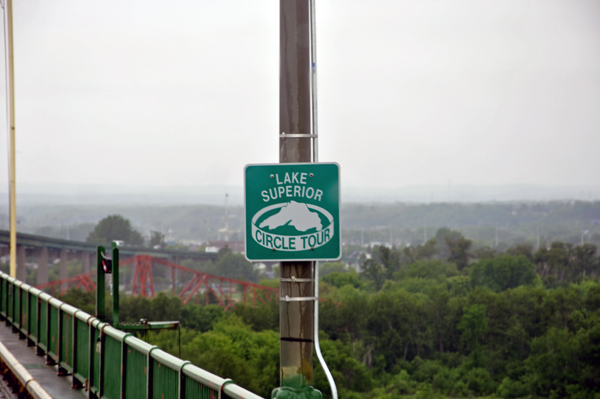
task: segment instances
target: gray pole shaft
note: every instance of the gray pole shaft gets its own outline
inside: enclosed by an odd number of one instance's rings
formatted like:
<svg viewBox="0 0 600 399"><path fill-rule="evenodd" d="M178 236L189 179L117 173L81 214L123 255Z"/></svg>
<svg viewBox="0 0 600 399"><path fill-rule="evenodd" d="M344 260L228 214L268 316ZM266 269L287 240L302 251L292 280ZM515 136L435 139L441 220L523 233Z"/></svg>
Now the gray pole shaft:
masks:
<svg viewBox="0 0 600 399"><path fill-rule="evenodd" d="M6 4L7 24L7 63L6 67L7 71L7 82L8 86L7 99L9 107L9 113L8 117L10 144L9 182L10 216L10 277L16 277L17 243L16 231L17 227L16 206L16 148L15 139L16 135L15 130L15 101L14 78L14 57L13 34L12 0L7 0Z"/></svg>
<svg viewBox="0 0 600 399"><path fill-rule="evenodd" d="M311 134L311 96L310 63L309 6L308 0L280 0L280 126L279 133ZM281 365L281 386L295 385L299 383L310 384L313 379L313 329L314 301L280 301ZM311 162L311 138L280 138L280 163L290 163ZM282 278L295 277L310 280L312 276L312 262L281 262L280 273ZM281 282L281 297L313 297L313 288L311 282Z"/></svg>

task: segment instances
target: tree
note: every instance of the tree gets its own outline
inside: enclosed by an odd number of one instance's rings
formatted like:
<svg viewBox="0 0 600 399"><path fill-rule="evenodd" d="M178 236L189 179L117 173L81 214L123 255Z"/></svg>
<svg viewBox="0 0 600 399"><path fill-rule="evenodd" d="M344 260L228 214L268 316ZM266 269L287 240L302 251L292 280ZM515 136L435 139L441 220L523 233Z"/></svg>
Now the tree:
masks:
<svg viewBox="0 0 600 399"><path fill-rule="evenodd" d="M177 320L181 319L182 300L178 297L170 297L164 292L159 292L157 296L152 301L152 306L150 320L154 321Z"/></svg>
<svg viewBox="0 0 600 399"><path fill-rule="evenodd" d="M418 245L416 252L416 257L418 261L422 259L427 260L431 259L438 253L437 244L437 239L430 239L423 245Z"/></svg>
<svg viewBox="0 0 600 399"><path fill-rule="evenodd" d="M463 307L463 315L457 327L461 332L462 330L461 341L465 343L470 352L472 353L475 366L478 366L480 358L478 351L480 347L480 343L486 333L489 331L487 315L486 316L487 308L485 305L476 304L469 307Z"/></svg>
<svg viewBox="0 0 600 399"><path fill-rule="evenodd" d="M119 215L110 215L100 221L89 235L86 241L89 242L106 244L116 240L123 241L128 245L139 246L143 245L143 238L141 234L132 228L130 221Z"/></svg>
<svg viewBox="0 0 600 399"><path fill-rule="evenodd" d="M322 278L323 277L332 273L343 273L348 272L345 263L341 262L326 262L319 266L319 274Z"/></svg>
<svg viewBox="0 0 600 399"><path fill-rule="evenodd" d="M450 229L446 227L442 227L437 230L435 236L437 253L438 252L442 258L447 258L451 256L451 253L448 245L448 241L457 241L464 238L460 232Z"/></svg>
<svg viewBox="0 0 600 399"><path fill-rule="evenodd" d="M580 343L576 337L566 329L558 329L552 326L545 335L533 339L531 345L531 355L524 361L529 374L527 379L533 391L540 396L550 396L553 391L557 397L569 397L565 388L570 386L578 390L583 388L582 384L578 384L582 365L577 356ZM585 395L578 395L578 397L592 397Z"/></svg>
<svg viewBox="0 0 600 399"><path fill-rule="evenodd" d="M386 279L387 274L387 270L384 265L381 264L372 259L370 259L365 262L363 266L363 270L361 276L367 280L372 282L376 290L380 290L384 283Z"/></svg>
<svg viewBox="0 0 600 399"><path fill-rule="evenodd" d="M448 246L451 254L448 259L450 262L454 262L457 266L458 270L462 270L464 268L468 265L469 254L469 250L471 246L472 241L465 238L461 236L461 237L457 239L446 237L446 243Z"/></svg>
<svg viewBox="0 0 600 399"><path fill-rule="evenodd" d="M432 259L437 255L440 250L437 244L437 239L429 239L425 244L416 246L410 246L406 247L401 251L402 259L403 263L407 263L410 264L420 260L428 260Z"/></svg>
<svg viewBox="0 0 600 399"><path fill-rule="evenodd" d="M556 281L561 282L567 277L570 271L569 268L569 261L571 257L572 244L560 242L553 242L549 249L543 247L537 250L533 257L538 269L537 272L544 278L549 276L553 277Z"/></svg>
<svg viewBox="0 0 600 399"><path fill-rule="evenodd" d="M534 266L523 254L518 257L504 255L494 259L486 259L472 265L470 273L471 282L473 286L483 285L496 292L502 291L522 285L532 284L535 279Z"/></svg>
<svg viewBox="0 0 600 399"><path fill-rule="evenodd" d="M399 260L399 253L394 250L384 246L379 246L374 248L373 255L373 259L382 264L387 274L386 277L387 279L391 279L394 272L398 270L400 265Z"/></svg>
<svg viewBox="0 0 600 399"><path fill-rule="evenodd" d="M447 258L449 262L454 262L457 266L458 270L461 270L468 265L468 261L470 256L470 250L472 243L472 241L465 238L460 232L444 227L437 230L435 238L437 242L438 250L442 258Z"/></svg>
<svg viewBox="0 0 600 399"><path fill-rule="evenodd" d="M598 260L595 255L598 248L595 245L586 243L580 246L575 247L572 252L573 262L573 268L572 273L579 273L584 276L589 275L593 275L598 269Z"/></svg>
<svg viewBox="0 0 600 399"><path fill-rule="evenodd" d="M401 289L396 291L381 290L369 299L367 329L369 330L374 348L373 359L384 363L375 366L391 369L400 359L407 361L410 344L414 342L411 336L414 329L415 319L416 296ZM372 362L367 360L367 367Z"/></svg>
<svg viewBox="0 0 600 399"><path fill-rule="evenodd" d="M152 248L156 248L154 247L160 248L164 248L165 246L165 235L162 233L158 231L151 231L151 234L149 243L149 247Z"/></svg>
<svg viewBox="0 0 600 399"><path fill-rule="evenodd" d="M349 285L347 285L336 291L335 291L330 301L323 301L319 306L321 329L327 333L333 339L337 339L341 337L347 337L353 342L359 341L365 337L366 333L366 325L367 321L370 316L370 311L368 303L368 295L365 291L357 289Z"/></svg>
<svg viewBox="0 0 600 399"><path fill-rule="evenodd" d="M217 260L214 266L215 273L221 276L254 282L258 282L258 275L253 266L243 255L233 253L229 247L225 246L219 250Z"/></svg>
<svg viewBox="0 0 600 399"><path fill-rule="evenodd" d="M527 257L530 261L533 261L533 248L531 245L525 244L518 244L509 248L505 251L507 255L511 255L517 257L521 255L523 255Z"/></svg>
<svg viewBox="0 0 600 399"><path fill-rule="evenodd" d="M334 287L340 288L346 285L350 285L356 288L361 288L362 284L358 274L356 271L352 270L353 271L343 273L337 272L328 274L321 279Z"/></svg>

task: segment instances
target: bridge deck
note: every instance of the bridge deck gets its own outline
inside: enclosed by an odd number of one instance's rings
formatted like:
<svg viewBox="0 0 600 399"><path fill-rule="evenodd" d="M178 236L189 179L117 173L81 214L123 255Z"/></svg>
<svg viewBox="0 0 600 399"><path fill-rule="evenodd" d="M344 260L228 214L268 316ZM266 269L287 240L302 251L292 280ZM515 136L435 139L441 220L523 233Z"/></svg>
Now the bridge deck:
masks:
<svg viewBox="0 0 600 399"><path fill-rule="evenodd" d="M70 376L66 377L57 377L57 366L47 366L45 363L45 356L37 356L33 347L27 347L26 340L21 340L18 333L12 333L12 326L6 326L5 322L0 322L0 340L4 345L19 361L29 372L32 376L53 398L62 399L78 399L87 398L87 393L82 389L71 389L72 380Z"/></svg>

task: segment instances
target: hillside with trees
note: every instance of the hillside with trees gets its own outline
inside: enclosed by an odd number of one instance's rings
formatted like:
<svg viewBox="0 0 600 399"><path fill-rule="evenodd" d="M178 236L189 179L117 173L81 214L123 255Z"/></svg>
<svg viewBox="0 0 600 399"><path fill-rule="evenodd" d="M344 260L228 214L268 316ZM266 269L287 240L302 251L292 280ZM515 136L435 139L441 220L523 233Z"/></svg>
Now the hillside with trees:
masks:
<svg viewBox="0 0 600 399"><path fill-rule="evenodd" d="M600 266L596 245L555 242L537 249L527 244L514 245L503 251L479 250L458 231L444 227L424 244L390 248L383 246L372 248L370 259L364 259L360 273L336 263L322 265L321 296L328 300L320 304L321 348L337 383L341 398L387 399L402 397L427 398L497 397L501 398L552 397L590 398L600 396ZM176 332L163 332L148 337L152 343L192 361L199 366L236 382L266 398L278 384L279 364L278 303L257 307L238 305L229 312L212 305L183 305L178 298L162 293L152 300L136 297L122 298L121 315L124 321L177 319L182 320L181 349L177 346ZM77 306L90 306L94 299L91 295L73 291L63 299ZM329 389L323 371L315 365L315 386L328 395Z"/></svg>
<svg viewBox="0 0 600 399"><path fill-rule="evenodd" d="M440 227L446 227L458 231L473 242L474 247L490 246L502 251L517 244L528 244L535 247L548 245L556 241L573 244L590 243L600 247L600 202L568 201L547 202L428 203L342 203L342 236L350 255L355 249L351 246L372 243L389 243L397 246L422 244L432 237ZM153 235L162 234L167 243L186 241L204 242L224 238L220 232L225 226L225 207L202 205L160 206L85 206L81 205L49 206L38 205L34 207L22 206L19 212L19 231L60 238L85 241L98 222L108 215L120 215L131 221L131 227L141 233L146 243L151 241ZM238 206L230 206L228 212L229 240L243 240L244 209Z"/></svg>

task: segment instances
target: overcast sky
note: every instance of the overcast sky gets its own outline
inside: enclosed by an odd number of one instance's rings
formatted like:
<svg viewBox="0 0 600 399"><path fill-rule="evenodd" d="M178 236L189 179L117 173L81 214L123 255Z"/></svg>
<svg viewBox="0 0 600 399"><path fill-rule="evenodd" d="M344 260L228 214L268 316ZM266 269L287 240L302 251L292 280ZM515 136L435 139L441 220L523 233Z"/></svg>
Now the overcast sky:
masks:
<svg viewBox="0 0 600 399"><path fill-rule="evenodd" d="M600 178L600 0L487 0L371 0L317 0L320 161L335 161L341 164L343 184L350 186L399 187L407 185L516 184L599 186ZM211 184L243 185L244 164L278 162L278 79L279 3L275 0L80 1L19 0L14 2L16 89L17 176L19 183L48 183L201 186ZM0 184L6 185L6 153L0 152Z"/></svg>

